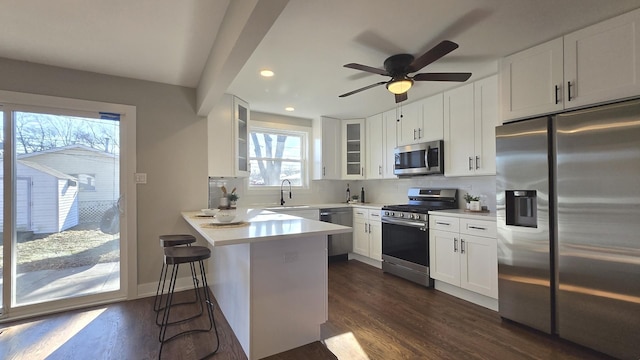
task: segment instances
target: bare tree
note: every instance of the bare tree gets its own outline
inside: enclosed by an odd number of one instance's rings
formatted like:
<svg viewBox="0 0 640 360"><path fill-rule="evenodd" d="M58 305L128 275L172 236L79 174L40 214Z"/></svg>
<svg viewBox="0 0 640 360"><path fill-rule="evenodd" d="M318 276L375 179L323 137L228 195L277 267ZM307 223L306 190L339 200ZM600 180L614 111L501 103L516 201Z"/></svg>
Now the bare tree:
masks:
<svg viewBox="0 0 640 360"><path fill-rule="evenodd" d="M257 158L263 158L263 160L259 160L257 161L262 179L263 178L266 185L278 185L280 182L281 169L282 161L281 161L284 150L287 137L286 135L276 135L276 140L275 151L274 153L273 140L271 134L262 134L265 145L265 153L263 156L257 133L252 132L251 135L255 153Z"/></svg>

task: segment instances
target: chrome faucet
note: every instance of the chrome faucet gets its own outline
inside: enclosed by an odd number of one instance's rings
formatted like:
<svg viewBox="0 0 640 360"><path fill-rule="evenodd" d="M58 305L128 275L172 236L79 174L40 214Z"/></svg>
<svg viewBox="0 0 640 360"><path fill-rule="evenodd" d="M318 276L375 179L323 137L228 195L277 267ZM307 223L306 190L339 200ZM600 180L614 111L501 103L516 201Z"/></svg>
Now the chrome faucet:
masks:
<svg viewBox="0 0 640 360"><path fill-rule="evenodd" d="M280 194L281 196L280 205L283 206L284 206L285 203L283 193L284 190L283 189L284 183L287 182L289 183L289 199L293 198L292 197L291 187L291 183L290 180L286 179L284 179L281 184Z"/></svg>

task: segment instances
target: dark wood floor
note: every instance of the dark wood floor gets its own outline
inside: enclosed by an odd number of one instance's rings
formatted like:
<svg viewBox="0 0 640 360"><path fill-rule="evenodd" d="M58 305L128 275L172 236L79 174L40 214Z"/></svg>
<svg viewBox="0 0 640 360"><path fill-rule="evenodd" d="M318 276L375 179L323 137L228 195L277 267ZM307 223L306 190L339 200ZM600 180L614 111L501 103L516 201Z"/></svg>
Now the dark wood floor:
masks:
<svg viewBox="0 0 640 360"><path fill-rule="evenodd" d="M328 347L341 359L604 359L603 355L500 319L496 313L437 291L418 286L356 261L329 264L329 322L323 326L323 336ZM0 359L155 359L158 355L157 329L152 308L152 297L132 301L0 325ZM179 338L167 344L163 353L163 359L199 359L216 344L212 334L200 334L195 336ZM215 310L222 347L212 359L246 359L237 340L220 312ZM283 360L304 359L315 360L336 359L318 343L269 357L268 360ZM202 316L198 322L182 326L202 326L205 320Z"/></svg>

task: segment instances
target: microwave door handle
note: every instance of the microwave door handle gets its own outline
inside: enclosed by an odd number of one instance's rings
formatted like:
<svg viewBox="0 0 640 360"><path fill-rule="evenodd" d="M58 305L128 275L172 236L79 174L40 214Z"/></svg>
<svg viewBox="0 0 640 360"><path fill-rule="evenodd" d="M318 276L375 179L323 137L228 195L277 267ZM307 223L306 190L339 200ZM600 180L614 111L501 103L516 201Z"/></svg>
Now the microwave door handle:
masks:
<svg viewBox="0 0 640 360"><path fill-rule="evenodd" d="M427 146L424 157L425 163L427 170L431 169L430 168L429 163L429 159L430 146Z"/></svg>

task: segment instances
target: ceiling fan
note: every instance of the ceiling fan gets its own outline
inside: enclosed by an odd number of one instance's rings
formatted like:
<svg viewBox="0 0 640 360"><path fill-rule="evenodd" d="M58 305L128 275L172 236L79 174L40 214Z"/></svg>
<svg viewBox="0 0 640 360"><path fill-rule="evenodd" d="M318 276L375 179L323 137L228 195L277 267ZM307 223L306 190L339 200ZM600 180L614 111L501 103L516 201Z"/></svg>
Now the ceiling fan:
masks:
<svg viewBox="0 0 640 360"><path fill-rule="evenodd" d="M355 63L350 63L343 66L345 67L391 77L389 81L378 82L338 96L341 97L346 97L377 86L385 84L387 89L395 95L395 102L399 103L408 99L407 92L412 86L415 81L440 81L463 82L469 79L472 73L420 73L413 76L409 76L410 73L416 72L446 55L457 48L458 44L448 40L444 40L421 56L417 58L410 54L398 54L388 57L384 62L384 69L381 69Z"/></svg>

